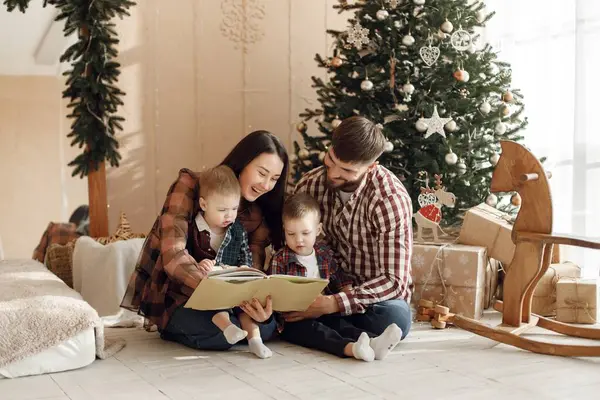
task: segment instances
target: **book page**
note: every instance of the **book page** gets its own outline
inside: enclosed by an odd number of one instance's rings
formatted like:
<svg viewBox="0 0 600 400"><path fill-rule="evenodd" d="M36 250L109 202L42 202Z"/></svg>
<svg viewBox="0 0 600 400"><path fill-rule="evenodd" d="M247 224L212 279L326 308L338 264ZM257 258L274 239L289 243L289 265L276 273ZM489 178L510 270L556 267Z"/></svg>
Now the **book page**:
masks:
<svg viewBox="0 0 600 400"><path fill-rule="evenodd" d="M265 306L266 298L269 294L272 298L274 311L286 312L291 311L304 311L324 289L328 285L328 280L320 279L314 279L310 281L305 278L298 281L289 278L299 278L285 275L286 280L279 277L268 279L262 279L229 281L222 279L209 278L202 280L184 307L200 310L225 310L238 306L244 301L250 301L255 297Z"/></svg>

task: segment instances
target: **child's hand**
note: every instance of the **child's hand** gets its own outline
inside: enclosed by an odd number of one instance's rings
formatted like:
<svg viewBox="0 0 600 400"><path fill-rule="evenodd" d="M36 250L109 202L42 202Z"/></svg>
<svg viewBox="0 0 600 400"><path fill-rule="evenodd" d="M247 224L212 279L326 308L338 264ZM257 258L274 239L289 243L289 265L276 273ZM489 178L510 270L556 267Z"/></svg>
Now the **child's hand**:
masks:
<svg viewBox="0 0 600 400"><path fill-rule="evenodd" d="M350 284L343 286L340 290L340 292L347 292L352 291L350 290L354 287Z"/></svg>
<svg viewBox="0 0 600 400"><path fill-rule="evenodd" d="M215 260L205 259L198 264L199 271L206 273L210 272L215 264Z"/></svg>

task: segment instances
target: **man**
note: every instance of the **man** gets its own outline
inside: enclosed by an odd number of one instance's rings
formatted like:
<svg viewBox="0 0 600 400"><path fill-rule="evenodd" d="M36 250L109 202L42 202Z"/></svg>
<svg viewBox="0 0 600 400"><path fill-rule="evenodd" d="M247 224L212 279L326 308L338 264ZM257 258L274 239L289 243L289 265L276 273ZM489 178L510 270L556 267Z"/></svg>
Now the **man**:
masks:
<svg viewBox="0 0 600 400"><path fill-rule="evenodd" d="M395 175L376 161L383 152L385 139L379 127L364 117L356 116L344 120L334 131L330 148L324 160L325 165L308 172L297 185L296 192L305 192L317 199L321 207L324 236L336 254L337 265L355 278L355 284L351 289L329 296L319 296L306 311L288 313L283 317L290 322L333 314L325 319L329 321L337 315L340 324L350 323L375 335L381 335L388 325L395 323L402 331L402 339L408 334L411 324L410 300L413 286L411 276L410 262L412 253L412 203L407 191Z"/></svg>

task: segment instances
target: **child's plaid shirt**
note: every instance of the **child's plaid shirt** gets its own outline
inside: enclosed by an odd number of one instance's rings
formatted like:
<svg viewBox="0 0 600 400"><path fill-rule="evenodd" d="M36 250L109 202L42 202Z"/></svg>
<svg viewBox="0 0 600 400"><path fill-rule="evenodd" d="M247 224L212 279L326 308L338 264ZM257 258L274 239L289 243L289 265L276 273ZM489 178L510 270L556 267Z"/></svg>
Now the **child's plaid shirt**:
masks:
<svg viewBox="0 0 600 400"><path fill-rule="evenodd" d="M321 278L330 280L326 290L327 294L339 293L344 287L353 285L355 283L353 279L341 269L337 268L333 252L326 244L321 242L315 244L314 249ZM297 256L289 247L285 246L274 255L270 263L270 266L267 272L269 275L278 274L282 275L307 276L306 267L299 263Z"/></svg>

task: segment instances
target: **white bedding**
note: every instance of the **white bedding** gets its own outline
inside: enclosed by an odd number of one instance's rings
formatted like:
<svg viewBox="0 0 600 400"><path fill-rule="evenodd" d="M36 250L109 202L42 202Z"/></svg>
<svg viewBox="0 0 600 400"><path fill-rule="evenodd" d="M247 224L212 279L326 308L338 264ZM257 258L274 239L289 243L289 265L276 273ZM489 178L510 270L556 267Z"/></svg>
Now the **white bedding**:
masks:
<svg viewBox="0 0 600 400"><path fill-rule="evenodd" d="M5 378L15 378L25 376L58 372L80 368L90 364L96 359L96 349L94 328L92 327L83 331L71 338L55 346L21 360L15 362L0 369L0 379Z"/></svg>

